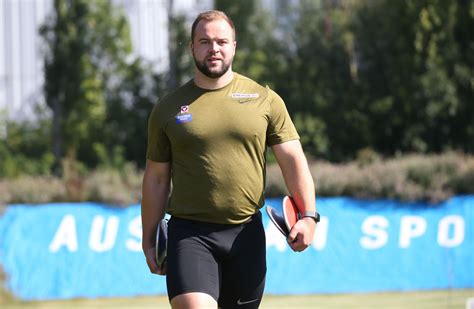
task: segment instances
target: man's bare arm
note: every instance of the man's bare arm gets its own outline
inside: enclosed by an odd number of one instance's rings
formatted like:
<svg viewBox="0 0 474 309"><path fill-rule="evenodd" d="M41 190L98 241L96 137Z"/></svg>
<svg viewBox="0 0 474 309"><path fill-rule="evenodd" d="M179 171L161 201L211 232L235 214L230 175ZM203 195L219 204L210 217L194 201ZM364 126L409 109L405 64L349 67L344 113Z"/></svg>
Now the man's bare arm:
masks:
<svg viewBox="0 0 474 309"><path fill-rule="evenodd" d="M271 146L283 175L287 189L297 204L300 213L307 211L315 211L316 209L314 181L310 172L306 158L299 140L294 140ZM301 218L295 225L290 232L288 239L291 248L295 251L302 251L308 247L312 242L316 223L312 218Z"/></svg>
<svg viewBox="0 0 474 309"><path fill-rule="evenodd" d="M142 188L142 193L141 214L143 234L142 235L142 248L145 254L148 266L151 272L159 274L164 274L164 270L159 269L156 263L155 256L155 246L157 225L164 216L166 203L167 203L170 190L171 174L169 162L154 162L147 159L147 162L144 174Z"/></svg>

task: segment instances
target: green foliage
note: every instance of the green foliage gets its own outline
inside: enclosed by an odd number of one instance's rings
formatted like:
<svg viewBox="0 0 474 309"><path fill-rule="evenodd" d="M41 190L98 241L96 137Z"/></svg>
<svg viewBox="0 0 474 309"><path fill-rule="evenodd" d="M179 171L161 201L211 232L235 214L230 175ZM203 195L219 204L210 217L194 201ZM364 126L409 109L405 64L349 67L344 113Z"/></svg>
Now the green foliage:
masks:
<svg viewBox="0 0 474 309"><path fill-rule="evenodd" d="M171 38L169 41L170 47L169 46L170 66L168 80L168 85L171 90L183 84L193 77L193 62L192 55L189 49L190 39L190 30L187 26L185 16L179 15L170 17L171 27L170 25L169 34Z"/></svg>
<svg viewBox="0 0 474 309"><path fill-rule="evenodd" d="M275 17L263 9L260 1L246 0L242 1L222 0L215 0L215 9L223 11L232 19L236 29L237 53L234 59L233 69L262 83L273 86L274 74L284 71L282 67L286 62L278 58L284 54L280 51L282 47L275 37L276 33L273 31L275 27ZM270 49L273 54L268 54Z"/></svg>
<svg viewBox="0 0 474 309"><path fill-rule="evenodd" d="M351 69L354 61L354 46L353 35L350 30L351 7L318 1L301 1L299 7L294 8L295 14L299 17L293 25L291 41L287 42L286 58L288 70L275 82L277 92L281 93L287 104L289 110L296 122L301 123L299 114L304 114L305 120L301 136L304 142L305 150L314 156L339 160L353 156L358 149L365 147L368 143L367 116L360 110L357 89L355 85L355 72Z"/></svg>
<svg viewBox="0 0 474 309"><path fill-rule="evenodd" d="M298 132L300 136L300 140L303 147L307 153L317 157L323 156L327 154L329 150L328 148L329 142L325 133L326 125L324 121L318 117L314 117L308 114L297 113L293 117L293 121Z"/></svg>
<svg viewBox="0 0 474 309"><path fill-rule="evenodd" d="M472 17L467 17L465 12L471 4L464 1L364 1L359 3L352 24L360 62L358 73L358 87L363 95L360 99L364 111L370 119L369 130L372 134L371 143L375 149L387 154L392 154L398 151L440 152L449 149L462 149L468 152L472 147L473 136L469 128L474 118L472 86L467 86L467 79L460 79L458 74L463 76L472 75L472 58L464 60L461 55L466 48L472 50L473 46L467 47L457 34L461 24L472 23Z"/></svg>
<svg viewBox="0 0 474 309"><path fill-rule="evenodd" d="M142 61L136 60L128 68L123 80L114 92L109 93L107 103L107 116L102 129L102 139L95 141L90 141L95 160L94 165L101 165L106 164L107 156L111 157L113 152L120 148L124 160L134 162L139 166L144 166L147 140L147 125L149 115L155 103L164 91L165 87L165 77L158 75L153 75L144 65ZM103 152L97 151L97 143L105 148Z"/></svg>
<svg viewBox="0 0 474 309"><path fill-rule="evenodd" d="M5 178L14 178L24 174L33 175L48 175L54 162L53 156L49 149L50 145L49 132L50 127L47 121L39 119L35 124L27 122L20 123L12 122L5 122L5 128L8 133L5 138L0 140L0 179Z"/></svg>
<svg viewBox="0 0 474 309"><path fill-rule="evenodd" d="M379 161L380 160L380 156L373 149L369 148L363 148L357 152L356 161L359 166L365 166Z"/></svg>
<svg viewBox="0 0 474 309"><path fill-rule="evenodd" d="M258 2L220 0L215 3L217 8L225 11L233 18L237 31L238 48L234 68L259 81L271 85L283 98L300 132L305 149L311 156L336 161L355 159L359 150L370 148L385 155L393 155L399 152L438 152L455 149L471 152L474 145L474 104L472 76L473 58L472 32L466 30L473 26L473 3L468 1L337 1L305 0L294 3L278 1L274 12L264 12Z"/></svg>
<svg viewBox="0 0 474 309"><path fill-rule="evenodd" d="M440 153L452 150L474 153L474 85L473 78L474 56L473 34L474 22L474 1L413 0L405 1L380 0L342 1L319 0L275 1L271 11L265 11L261 1L216 0L215 7L228 13L236 24L238 47L233 69L272 87L284 100L298 130L307 156L333 162L346 162L356 159L356 166L351 167L358 183L340 187L335 179L324 183L322 192L352 194L366 188L369 196L383 196L383 192L391 192L389 196L405 196L398 188L404 188L408 196L422 198L428 188L438 187L433 192L471 192L471 186L466 184L473 172L467 169L452 176L445 170L437 171L433 164L408 167L400 174L375 176L361 173L367 177L359 179L360 169L376 165L383 171L384 166L379 156L391 157L403 153ZM181 84L192 76L192 59L188 49L189 26L183 16L170 16L170 71L159 75L152 73L150 63L130 57L131 48L130 31L123 10L109 1L54 0L54 13L40 30L45 44L45 98L53 118L35 123L2 123L0 130L0 178L15 178L26 174L46 176L53 167L56 172L65 166L66 193L78 200L85 199L83 175L95 167L104 170L123 170L129 161L141 168L145 163L148 116L154 104L167 91L172 83ZM279 184L269 191L282 192Z"/></svg>
<svg viewBox="0 0 474 309"><path fill-rule="evenodd" d="M86 163L90 166L96 165L99 159L93 145L101 143L108 147L124 143L128 148L135 137L125 132L128 128L116 125L128 111L131 118L121 125L131 124L131 134L144 128L139 126L147 116L154 100L152 74L144 68L144 64L139 60L130 63L131 46L130 31L124 14L120 7L113 5L108 1L92 1L78 0L72 1L54 0L55 17L49 19L40 31L46 43L45 74L45 88L46 102L53 112L52 139L53 151L58 165L65 153ZM126 154L131 159L138 160L137 154L132 151ZM142 133L138 139L142 144L145 140Z"/></svg>

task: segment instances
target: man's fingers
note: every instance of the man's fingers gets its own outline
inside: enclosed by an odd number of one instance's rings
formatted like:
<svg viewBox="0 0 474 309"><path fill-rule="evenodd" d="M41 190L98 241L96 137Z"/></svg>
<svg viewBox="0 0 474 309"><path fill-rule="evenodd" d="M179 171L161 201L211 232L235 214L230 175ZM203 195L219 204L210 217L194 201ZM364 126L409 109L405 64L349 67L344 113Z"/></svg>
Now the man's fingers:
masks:
<svg viewBox="0 0 474 309"><path fill-rule="evenodd" d="M153 260L155 259L151 259L147 257L147 263L149 268L152 273L158 274L160 270L159 269L156 263L157 262Z"/></svg>
<svg viewBox="0 0 474 309"><path fill-rule="evenodd" d="M300 246L301 248L301 236L296 230L292 229L292 230L287 238L287 241L290 247L293 251L301 251Z"/></svg>
<svg viewBox="0 0 474 309"><path fill-rule="evenodd" d="M299 226L298 227L295 225L290 232L289 236L287 237L287 241L292 250L298 252L304 251L309 245L309 243L306 243L305 238L305 230L303 229Z"/></svg>
<svg viewBox="0 0 474 309"><path fill-rule="evenodd" d="M289 242L288 240L289 245L293 251L299 252L305 250L307 246L303 243L302 238L303 238L302 235L298 235L294 240L293 242Z"/></svg>
<svg viewBox="0 0 474 309"><path fill-rule="evenodd" d="M296 231L292 230L288 236L287 239L288 243L292 243L296 242L298 234Z"/></svg>
<svg viewBox="0 0 474 309"><path fill-rule="evenodd" d="M155 248L150 248L145 251L146 261L150 271L151 272L155 274L160 274L161 271L158 266L156 261Z"/></svg>
<svg viewBox="0 0 474 309"><path fill-rule="evenodd" d="M291 230L289 235L287 241L292 250L298 252L303 251L310 246L313 238L315 225L313 220L310 221L301 219L294 226Z"/></svg>
<svg viewBox="0 0 474 309"><path fill-rule="evenodd" d="M166 262L163 266L163 269L160 269L158 273L160 275L166 275Z"/></svg>
<svg viewBox="0 0 474 309"><path fill-rule="evenodd" d="M154 252L155 251L151 252L148 252L146 255L146 261L149 268L150 272L159 275L166 275L166 263L163 267L163 269L160 269L156 261L156 256Z"/></svg>

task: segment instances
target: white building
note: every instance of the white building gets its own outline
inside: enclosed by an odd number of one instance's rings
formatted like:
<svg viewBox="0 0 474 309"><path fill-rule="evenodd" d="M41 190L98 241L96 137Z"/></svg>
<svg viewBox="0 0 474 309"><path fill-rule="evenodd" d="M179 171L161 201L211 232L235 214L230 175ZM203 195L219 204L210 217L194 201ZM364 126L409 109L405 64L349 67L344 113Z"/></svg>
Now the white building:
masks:
<svg viewBox="0 0 474 309"><path fill-rule="evenodd" d="M34 118L34 107L38 104L44 104L43 91L43 56L41 50L42 44L38 29L53 12L53 0L0 0L0 137L5 119L16 120L30 119ZM168 66L168 30L168 8L171 2L173 3L173 12L183 14L192 19L198 12L212 8L213 0L111 0L114 4L123 6L130 25L134 53L153 63L155 71L165 70Z"/></svg>

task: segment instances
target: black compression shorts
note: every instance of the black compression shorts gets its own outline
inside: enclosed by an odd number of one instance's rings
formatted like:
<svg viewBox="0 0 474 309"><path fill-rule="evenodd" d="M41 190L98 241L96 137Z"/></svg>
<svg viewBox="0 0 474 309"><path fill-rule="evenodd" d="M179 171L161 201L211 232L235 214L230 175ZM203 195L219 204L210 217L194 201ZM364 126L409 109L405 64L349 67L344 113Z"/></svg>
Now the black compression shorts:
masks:
<svg viewBox="0 0 474 309"><path fill-rule="evenodd" d="M213 297L221 308L258 308L264 291L266 268L266 250L265 235L260 211L245 223L236 225L206 223L172 217L168 224L167 288L169 300L178 295L193 292L200 292L205 293Z"/></svg>

